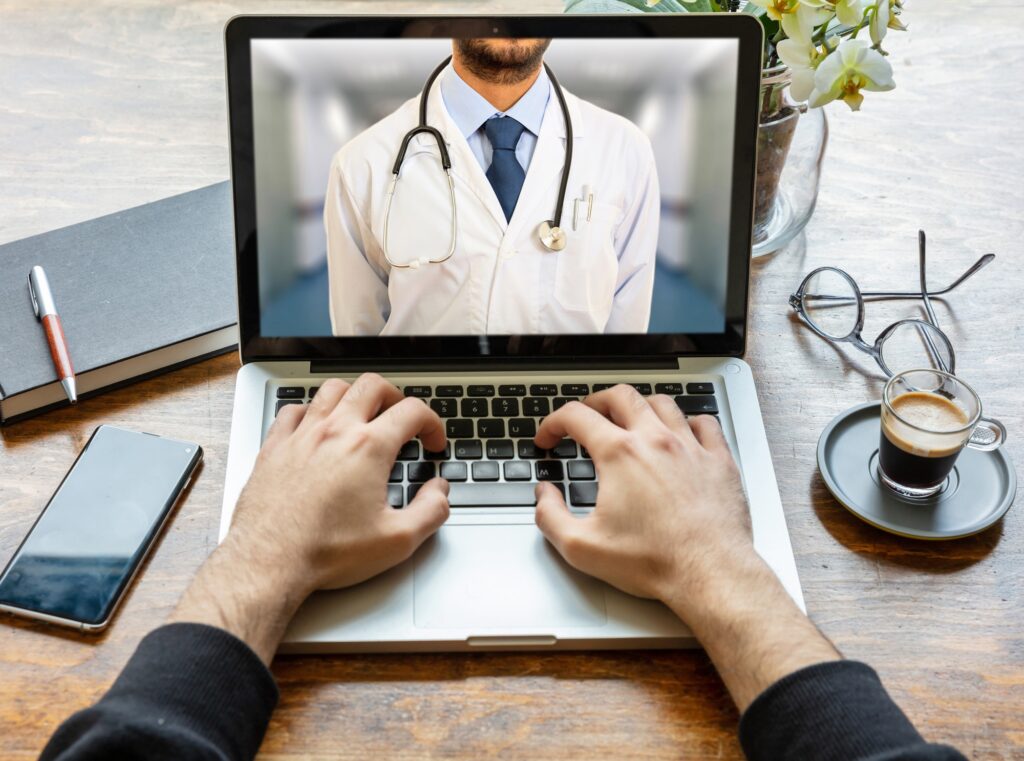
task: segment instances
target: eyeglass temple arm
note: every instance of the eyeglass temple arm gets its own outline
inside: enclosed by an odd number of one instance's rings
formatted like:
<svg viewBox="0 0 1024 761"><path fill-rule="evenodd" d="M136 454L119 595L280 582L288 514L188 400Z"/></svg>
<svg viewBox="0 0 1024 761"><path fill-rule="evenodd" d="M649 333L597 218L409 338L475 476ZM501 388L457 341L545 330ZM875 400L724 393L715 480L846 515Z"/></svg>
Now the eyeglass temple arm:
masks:
<svg viewBox="0 0 1024 761"><path fill-rule="evenodd" d="M919 230L919 269L921 296L929 322L938 329L939 325L928 294L926 272L926 236L924 230ZM918 325L918 331L925 343L934 363L941 369L947 372L951 372L951 368L946 363L936 347L930 334Z"/></svg>
<svg viewBox="0 0 1024 761"><path fill-rule="evenodd" d="M995 254L989 253L981 257L957 279L944 289L928 291L928 296L933 297L945 295L957 287L990 263L995 260ZM890 298L894 299L905 298L922 298L922 291L863 291L862 296L868 298Z"/></svg>

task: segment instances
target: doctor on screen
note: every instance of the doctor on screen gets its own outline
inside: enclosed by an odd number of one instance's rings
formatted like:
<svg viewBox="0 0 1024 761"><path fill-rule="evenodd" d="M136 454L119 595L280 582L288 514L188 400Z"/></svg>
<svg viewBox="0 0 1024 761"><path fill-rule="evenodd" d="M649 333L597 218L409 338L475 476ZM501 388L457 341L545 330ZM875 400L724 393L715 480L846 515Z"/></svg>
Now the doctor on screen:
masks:
<svg viewBox="0 0 1024 761"><path fill-rule="evenodd" d="M417 96L343 146L332 160L324 214L327 237L331 319L334 335L646 333L650 314L660 202L656 170L649 139L631 122L563 91L542 61L550 39L467 39L454 41L451 62L438 68L423 95Z"/></svg>

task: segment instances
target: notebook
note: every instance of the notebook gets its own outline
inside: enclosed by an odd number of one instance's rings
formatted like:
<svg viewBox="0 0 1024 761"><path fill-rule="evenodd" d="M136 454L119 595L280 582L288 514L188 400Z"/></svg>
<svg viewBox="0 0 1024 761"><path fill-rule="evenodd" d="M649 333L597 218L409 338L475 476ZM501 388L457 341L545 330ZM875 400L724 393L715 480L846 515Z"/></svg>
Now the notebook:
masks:
<svg viewBox="0 0 1024 761"><path fill-rule="evenodd" d="M237 345L235 272L230 181L210 186L0 246L0 425L68 404L55 372L42 327L33 314L27 276L33 265L42 265L47 274L69 346L80 399L228 351Z"/></svg>

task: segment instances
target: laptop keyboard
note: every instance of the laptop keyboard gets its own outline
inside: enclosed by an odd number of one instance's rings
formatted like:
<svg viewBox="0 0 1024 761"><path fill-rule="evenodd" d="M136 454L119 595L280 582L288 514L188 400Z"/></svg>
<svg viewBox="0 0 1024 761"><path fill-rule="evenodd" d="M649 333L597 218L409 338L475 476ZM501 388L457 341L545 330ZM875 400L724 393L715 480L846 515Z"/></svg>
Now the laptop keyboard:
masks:
<svg viewBox="0 0 1024 761"><path fill-rule="evenodd" d="M549 450L540 450L532 441L542 418L570 401L582 399L590 393L613 387L616 383L586 383L409 385L402 387L404 395L421 398L444 420L448 441L444 452L427 452L416 439L404 444L389 476L388 501L392 508L402 508L411 501L422 484L438 475L450 481L449 503L452 508L534 507L536 482L547 481L557 485L571 508L588 509L596 504L598 485L594 466L587 451L568 438ZM630 383L642 395L668 394L686 415L719 414L713 382L657 383ZM318 386L280 386L276 392L275 415L285 405L306 403L315 396Z"/></svg>

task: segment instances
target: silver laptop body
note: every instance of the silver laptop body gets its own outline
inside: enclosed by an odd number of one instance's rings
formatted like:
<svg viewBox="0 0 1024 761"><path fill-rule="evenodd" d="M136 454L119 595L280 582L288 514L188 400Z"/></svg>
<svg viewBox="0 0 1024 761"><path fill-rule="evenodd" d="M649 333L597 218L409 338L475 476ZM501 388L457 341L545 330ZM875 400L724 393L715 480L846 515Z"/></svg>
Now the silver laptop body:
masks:
<svg viewBox="0 0 1024 761"><path fill-rule="evenodd" d="M757 94L761 39L759 25L749 20L686 14L682 16L406 18L242 17L232 20L226 31L239 282L240 344L243 365L237 376L219 540L226 536L237 499L251 471L263 439L281 402L302 403L328 377L354 378L364 371L377 371L406 391L434 399L456 387L462 390L455 403L490 390L483 398L487 407L514 395L518 421L528 417L525 398L562 398L603 384L634 383L645 393L667 389L687 412L715 411L741 470L751 510L755 546L802 609L803 600L751 372L744 360ZM482 340L462 336L418 342L414 339L264 336L257 240L257 170L253 165L253 91L251 47L257 40L324 38L343 40L409 37L487 36L630 39L641 51L647 37L735 40L738 52L735 82L735 132L729 242L725 322L721 333L628 336L540 337L535 341L490 336ZM570 568L538 532L529 500L509 496L533 484L510 484L502 477L497 482L452 484L461 506L453 505L450 519L409 561L354 588L313 594L295 617L281 645L282 652L362 652L693 647L697 644L688 628L660 603L630 596ZM573 512L585 514L594 508L578 504L567 464L584 458L582 453L564 459L563 484ZM406 476L391 485L404 493L412 485ZM479 461L491 460L487 439ZM485 503L466 504L478 494Z"/></svg>

